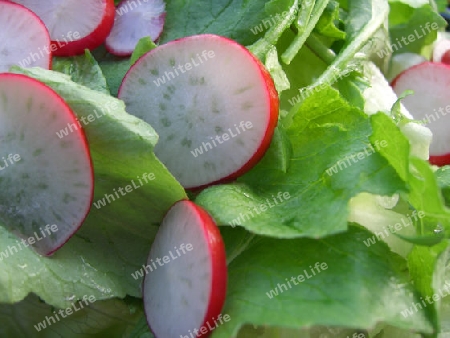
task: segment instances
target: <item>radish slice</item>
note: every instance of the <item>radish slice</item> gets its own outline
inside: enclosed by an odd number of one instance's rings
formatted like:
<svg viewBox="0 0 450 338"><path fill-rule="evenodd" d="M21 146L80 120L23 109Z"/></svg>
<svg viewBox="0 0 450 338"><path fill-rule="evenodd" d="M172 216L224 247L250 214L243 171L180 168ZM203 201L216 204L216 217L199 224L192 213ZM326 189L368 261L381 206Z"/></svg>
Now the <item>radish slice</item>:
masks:
<svg viewBox="0 0 450 338"><path fill-rule="evenodd" d="M38 67L50 69L51 64L50 37L46 27L42 21L33 12L22 6L0 0L0 73L8 71L11 66L16 65L23 67Z"/></svg>
<svg viewBox="0 0 450 338"><path fill-rule="evenodd" d="M185 188L196 188L218 182L231 180L248 171L262 158L270 143L278 117L278 96L272 79L258 59L242 46L226 38L214 35L198 35L173 41L154 49L140 58L130 69L123 80L118 96L126 103L128 112L144 120L154 127L161 138L155 148L155 153Z"/></svg>
<svg viewBox="0 0 450 338"><path fill-rule="evenodd" d="M427 61L424 57L418 54L412 53L402 53L398 54L395 54L390 61L390 65L388 74L386 77L390 82L397 77L400 73L409 68L413 66L421 63Z"/></svg>
<svg viewBox="0 0 450 338"><path fill-rule="evenodd" d="M445 51L441 58L441 62L445 64L450 65L450 49L446 51Z"/></svg>
<svg viewBox="0 0 450 338"><path fill-rule="evenodd" d="M433 138L430 147L430 163L440 166L450 164L450 133L448 132L450 127L450 99L448 95L450 88L450 66L441 63L425 62L410 68L399 75L393 82L393 89L398 96L407 90L413 90L414 94L406 97L402 101L407 110L413 115L415 120L420 120L433 132Z"/></svg>
<svg viewBox="0 0 450 338"><path fill-rule="evenodd" d="M227 279L226 257L224 244L219 231L212 218L200 207L189 201L181 201L174 204L165 217L153 243L147 263L147 273L143 285L143 296L146 315L149 326L157 338L177 338L184 336L190 337L190 333L196 330L206 335L216 326L225 300Z"/></svg>
<svg viewBox="0 0 450 338"><path fill-rule="evenodd" d="M433 53L432 58L433 62L441 62L446 64L450 64L450 40L443 37L436 42L433 48Z"/></svg>
<svg viewBox="0 0 450 338"><path fill-rule="evenodd" d="M157 40L162 32L165 20L165 4L163 0L149 0L145 1L123 0L116 9L116 15L113 27L105 43L107 50L111 53L120 56L128 56L132 54L139 40L144 37L149 36L153 42Z"/></svg>
<svg viewBox="0 0 450 338"><path fill-rule="evenodd" d="M93 195L93 173L89 150L84 136L74 114L60 96L44 84L23 75L5 73L0 75L0 223L25 240L17 245L32 245L37 252L44 255L50 255L64 244L80 226L89 211ZM58 137L57 132L67 128L74 131L63 138Z"/></svg>
<svg viewBox="0 0 450 338"><path fill-rule="evenodd" d="M22 5L28 8L37 14L45 24L50 33L52 44L51 48L55 56L70 56L79 54L83 54L85 49L93 50L104 42L110 31L114 22L115 9L113 0L37 0L11 0L14 2Z"/></svg>

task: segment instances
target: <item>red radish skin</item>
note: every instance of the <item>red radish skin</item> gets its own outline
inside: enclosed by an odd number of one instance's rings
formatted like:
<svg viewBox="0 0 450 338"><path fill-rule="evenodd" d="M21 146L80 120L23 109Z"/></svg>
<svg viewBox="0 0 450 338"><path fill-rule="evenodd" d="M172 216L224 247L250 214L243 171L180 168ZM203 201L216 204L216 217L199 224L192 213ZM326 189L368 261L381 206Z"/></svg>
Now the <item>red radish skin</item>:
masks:
<svg viewBox="0 0 450 338"><path fill-rule="evenodd" d="M225 182L231 182L244 174L253 168L262 158L269 147L278 121L279 103L279 99L278 94L275 88L275 85L271 76L262 63L254 56L250 54L261 69L261 75L264 82L268 84L267 88L269 94L267 98L268 104L270 107L268 126L262 142L252 158L240 169L224 178L211 183L210 185ZM207 184L198 188L204 188L208 186Z"/></svg>
<svg viewBox="0 0 450 338"><path fill-rule="evenodd" d="M23 67L40 67L46 69L51 69L52 55L50 48L50 39L49 32L40 18L26 7L6 1L0 0L0 31L7 35L3 39L0 49L0 73L8 71L11 66L16 65ZM44 52L46 48L48 52Z"/></svg>
<svg viewBox="0 0 450 338"><path fill-rule="evenodd" d="M205 224L203 229L205 238L207 238L210 246L211 259L213 263L212 286L209 297L210 299L209 304L203 323L199 328L207 326L208 321L211 327L212 325L212 319L216 318L221 312L225 302L227 286L227 275L226 252L222 237L219 230L211 216L202 208L196 205L192 202L186 202L191 204L193 208L195 208L199 215L203 224Z"/></svg>
<svg viewBox="0 0 450 338"><path fill-rule="evenodd" d="M49 30L52 41L51 50L55 56L70 56L83 54L86 49L92 50L103 44L110 32L114 22L115 12L114 0L67 0L63 1L57 0L46 0L45 2L40 0L12 0L13 2L21 4L33 11L41 18ZM55 13L59 13L58 17Z"/></svg>
<svg viewBox="0 0 450 338"><path fill-rule="evenodd" d="M126 103L128 112L150 123L160 135L160 139L154 152L186 189L196 190L216 183L232 181L252 168L264 155L270 144L278 118L279 101L273 80L260 61L245 48L234 41L220 36L205 34L180 39L164 44L144 55L130 68L119 89L118 97ZM234 138L230 130L244 121L248 122L253 126ZM212 142L213 138L226 134L229 130L232 137L218 145ZM205 151L200 154L196 151L203 146ZM182 73L183 67L175 68L185 65L187 70ZM208 60L205 55L212 55ZM184 125L177 121L185 121ZM189 71L187 65L191 65Z"/></svg>
<svg viewBox="0 0 450 338"><path fill-rule="evenodd" d="M117 6L116 13L113 27L105 42L105 46L110 53L119 56L130 56L133 52L139 40L144 37L150 37L151 41L156 41L162 33L166 15L165 10L165 4L163 0L148 0L144 1L124 0Z"/></svg>
<svg viewBox="0 0 450 338"><path fill-rule="evenodd" d="M441 62L445 64L450 65L450 50L448 50L442 55Z"/></svg>
<svg viewBox="0 0 450 338"><path fill-rule="evenodd" d="M434 44L432 56L432 61L435 62L441 62L449 65L450 40L445 38L441 38Z"/></svg>
<svg viewBox="0 0 450 338"><path fill-rule="evenodd" d="M448 153L448 154L440 156L436 156L430 155L429 160L430 163L437 166L442 166L449 165L450 163L450 153Z"/></svg>
<svg viewBox="0 0 450 338"><path fill-rule="evenodd" d="M149 326L156 338L177 338L181 335L188 336L195 330L199 330L203 327L207 328L207 332L196 337L207 337L211 332L210 328L215 328L214 320L220 315L225 301L227 284L227 271L225 247L219 230L211 216L204 210L191 201L183 200L174 204L166 215L154 241L147 264L151 266L152 260L167 255L170 250L179 247L181 243L192 243L192 250L184 255L148 273L143 281L143 289L144 307ZM180 292L183 288L190 291L185 294Z"/></svg>
<svg viewBox="0 0 450 338"><path fill-rule="evenodd" d="M61 139L55 133L70 124L78 124L76 116L60 96L49 87L36 80L21 74L4 73L0 75L0 97L4 99L0 107L0 123L5 129L0 132L1 147L6 152L20 154L23 162L19 161L9 170L0 171L3 191L8 191L6 197L0 193L1 207L0 219L7 229L26 240L34 236L36 241L32 246L38 253L49 256L63 246L73 235L83 223L90 209L94 191L94 172L89 149L85 135L81 128ZM47 224L57 226L58 231L53 233L54 237L46 237L41 240L35 237L36 226L43 230ZM20 135L8 133L12 130L22 131Z"/></svg>
<svg viewBox="0 0 450 338"><path fill-rule="evenodd" d="M393 89L398 96L406 90L413 90L414 94L406 97L402 101L407 110L412 114L415 120L422 121L422 124L429 128L433 134L433 138L430 147L430 153L429 160L431 164L441 166L450 164L450 135L448 132L450 125L450 115L447 111L450 107L450 100L447 93L450 89L450 66L442 63L434 62L425 62L409 68L396 77L392 84Z"/></svg>

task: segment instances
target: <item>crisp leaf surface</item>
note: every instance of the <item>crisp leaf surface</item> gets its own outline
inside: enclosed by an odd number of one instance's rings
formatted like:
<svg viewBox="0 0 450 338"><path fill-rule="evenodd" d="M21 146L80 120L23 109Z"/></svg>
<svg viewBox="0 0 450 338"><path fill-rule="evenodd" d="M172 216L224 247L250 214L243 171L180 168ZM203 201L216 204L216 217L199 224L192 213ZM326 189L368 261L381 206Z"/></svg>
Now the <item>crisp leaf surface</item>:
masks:
<svg viewBox="0 0 450 338"><path fill-rule="evenodd" d="M372 131L370 119L356 109L352 108L339 97L336 91L329 88L315 93L306 99L286 129L292 148L292 156L288 162L286 174L262 162L235 184L212 187L204 191L195 200L207 209L215 217L219 224L236 226L241 225L252 232L277 237L319 237L347 230L348 200L362 191L383 195L389 195L406 189L402 179L369 141Z"/></svg>
<svg viewBox="0 0 450 338"><path fill-rule="evenodd" d="M231 320L217 328L212 337L232 337L243 324L282 326L296 328L312 325L340 326L358 328L372 328L379 322L387 322L400 328L416 330L430 333L432 328L427 319L429 309L416 312L410 316L404 317L401 313L414 302L419 300L420 294L414 290L408 279L405 260L390 252L385 244L368 248L362 242L370 233L366 230L356 227L351 227L347 233L333 236L320 240L305 239L287 240L279 240L268 238L256 238L246 251L232 261L229 266L229 285L226 303L222 313L230 316ZM326 264L328 268L313 276L310 270L317 262ZM286 280L304 274L305 280L296 286L292 280L290 288ZM277 295L271 294L272 298L267 295L281 283L286 284L286 288L281 287ZM311 278L307 278L305 270Z"/></svg>
<svg viewBox="0 0 450 338"><path fill-rule="evenodd" d="M131 273L137 270L145 261L152 240L165 213L173 203L186 197L184 190L151 151L159 138L148 124L126 113L122 102L109 96L72 82L67 76L55 72L38 69L22 70L16 68L15 72L22 72L44 82L60 94L80 118L94 115L95 119L83 126L90 146L95 173L95 184L94 203L88 216L80 231L52 258L41 257L25 248L18 253L9 247L17 245L16 239L1 228L0 242L3 253L9 254L0 263L0 302L16 302L22 299L30 292L34 292L51 305L63 306L70 297L80 297L89 291L99 299L115 297L123 297L127 294L140 297L139 281L132 278ZM155 179L144 181L143 174L153 174ZM133 188L123 193L127 185ZM119 187L123 191L119 195Z"/></svg>

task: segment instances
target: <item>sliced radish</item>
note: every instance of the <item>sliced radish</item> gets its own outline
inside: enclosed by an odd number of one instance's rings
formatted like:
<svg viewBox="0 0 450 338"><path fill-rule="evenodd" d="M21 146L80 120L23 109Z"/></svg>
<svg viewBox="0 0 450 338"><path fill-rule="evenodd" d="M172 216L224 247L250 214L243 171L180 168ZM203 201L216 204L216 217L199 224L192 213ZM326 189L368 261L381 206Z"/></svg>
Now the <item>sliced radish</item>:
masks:
<svg viewBox="0 0 450 338"><path fill-rule="evenodd" d="M42 21L32 12L23 6L0 0L0 73L8 71L11 66L16 65L23 67L39 67L49 69L51 65L50 37L47 29Z"/></svg>
<svg viewBox="0 0 450 338"><path fill-rule="evenodd" d="M441 58L441 62L445 64L450 65L450 49L448 50L443 54Z"/></svg>
<svg viewBox="0 0 450 338"><path fill-rule="evenodd" d="M107 50L111 53L120 56L128 56L132 54L139 40L144 37L149 36L154 42L158 39L163 29L165 18L165 4L163 0L148 0L144 1L124 0L117 6L116 15L113 27L105 43Z"/></svg>
<svg viewBox="0 0 450 338"><path fill-rule="evenodd" d="M386 77L390 82L402 72L407 69L413 66L421 63L427 61L424 57L418 54L412 53L402 53L396 54L391 58L390 64L389 71Z"/></svg>
<svg viewBox="0 0 450 338"><path fill-rule="evenodd" d="M114 4L114 0L38 0L10 0L28 8L37 14L45 24L49 31L52 42L51 49L56 56L70 56L84 53L85 49L93 50L104 42L110 31L114 22L115 9Z"/></svg>
<svg viewBox="0 0 450 338"><path fill-rule="evenodd" d="M123 81L118 96L127 104L127 111L151 124L159 134L160 139L155 148L155 153L185 188L197 188L210 184L234 179L252 168L263 156L269 145L277 122L279 101L273 81L261 62L242 46L231 40L219 36L206 34L183 38L166 44L154 49L142 57L130 68Z"/></svg>
<svg viewBox="0 0 450 338"><path fill-rule="evenodd" d="M432 58L433 62L441 62L446 64L450 64L450 40L445 38L440 38L435 44L433 48L433 53Z"/></svg>
<svg viewBox="0 0 450 338"><path fill-rule="evenodd" d="M93 194L93 174L89 150L84 135L74 114L58 94L44 84L23 75L3 73L0 77L0 223L24 240L16 245L32 245L37 252L49 256L69 239L82 223L90 208ZM61 138L57 134L60 130L70 128L73 132Z"/></svg>
<svg viewBox="0 0 450 338"><path fill-rule="evenodd" d="M413 115L416 120L420 120L433 132L433 139L430 146L430 163L442 166L450 163L450 134L448 131L450 127L450 98L448 95L450 88L450 66L441 63L425 62L410 68L399 75L394 81L392 86L398 96L406 90L413 90L414 94L406 97L402 101L408 111Z"/></svg>
<svg viewBox="0 0 450 338"><path fill-rule="evenodd" d="M143 285L143 292L144 306L148 323L156 338L177 338L184 336L190 337L196 330L204 336L210 333L211 329L217 326L226 295L227 273L225 247L220 233L213 220L206 211L189 201L181 201L174 204L165 217L153 243L147 263L147 273Z"/></svg>

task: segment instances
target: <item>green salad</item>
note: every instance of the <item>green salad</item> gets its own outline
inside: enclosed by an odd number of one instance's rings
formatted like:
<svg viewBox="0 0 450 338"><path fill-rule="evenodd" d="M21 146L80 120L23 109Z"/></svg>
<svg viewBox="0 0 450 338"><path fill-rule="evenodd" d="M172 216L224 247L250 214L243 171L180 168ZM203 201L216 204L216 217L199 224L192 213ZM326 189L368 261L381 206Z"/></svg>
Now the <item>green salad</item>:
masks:
<svg viewBox="0 0 450 338"><path fill-rule="evenodd" d="M95 113L96 119L84 125L95 170L95 203L79 231L53 257L43 257L27 247L12 255L9 249L18 239L0 224L0 337L152 337L146 322L141 294L142 270L162 219L172 204L187 197L208 211L220 228L227 252L228 280L227 295L222 313L230 318L216 326L211 338L245 337L368 338L450 337L450 166L434 167L427 162L432 133L408 113L388 83L392 55L408 52L430 59L431 46L447 23L438 13L446 8L446 1L412 0L231 0L201 1L166 0L166 22L158 46L181 37L207 33L228 37L245 46L264 64L274 80L280 99L279 121L267 153L255 167L233 182L215 185L194 192L185 190L153 152L159 137L151 125L127 113L125 105L116 95L126 72L138 58L156 46L148 38L141 39L130 59L110 55L103 46L77 57L54 57L52 69L11 67L11 72L31 76L57 91L81 120ZM158 177L112 203L99 203L105 195L141 177L144 171ZM72 314L49 325L44 319L70 307ZM412 33L415 41L403 40Z"/></svg>

